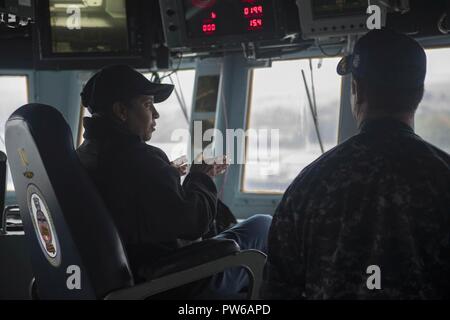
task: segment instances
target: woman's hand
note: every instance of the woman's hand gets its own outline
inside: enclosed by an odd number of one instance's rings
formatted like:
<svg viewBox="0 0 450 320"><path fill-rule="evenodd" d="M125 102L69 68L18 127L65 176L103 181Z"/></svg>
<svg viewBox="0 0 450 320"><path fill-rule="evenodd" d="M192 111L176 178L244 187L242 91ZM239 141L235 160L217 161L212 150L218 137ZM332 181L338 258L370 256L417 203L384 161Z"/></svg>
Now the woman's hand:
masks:
<svg viewBox="0 0 450 320"><path fill-rule="evenodd" d="M211 177L215 177L224 173L229 165L227 162L227 157L225 156L212 159L205 159L200 164L201 155L196 157L196 159L192 164L190 170L192 172L203 172Z"/></svg>
<svg viewBox="0 0 450 320"><path fill-rule="evenodd" d="M182 156L178 158L171 162L171 165L177 169L180 175L181 176L182 176L186 175L188 167L187 157L186 156Z"/></svg>

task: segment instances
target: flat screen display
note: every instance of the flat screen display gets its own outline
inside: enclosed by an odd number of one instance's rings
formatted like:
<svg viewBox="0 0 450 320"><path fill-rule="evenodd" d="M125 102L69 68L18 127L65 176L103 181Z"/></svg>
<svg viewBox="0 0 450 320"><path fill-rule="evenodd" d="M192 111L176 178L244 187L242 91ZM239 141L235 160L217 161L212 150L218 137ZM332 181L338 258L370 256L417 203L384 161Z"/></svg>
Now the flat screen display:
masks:
<svg viewBox="0 0 450 320"><path fill-rule="evenodd" d="M316 19L334 18L342 16L349 16L356 15L365 14L368 4L368 0L311 0L313 18Z"/></svg>
<svg viewBox="0 0 450 320"><path fill-rule="evenodd" d="M188 38L198 38L219 37L235 35L240 35L261 34L273 31L275 27L274 8L271 0L183 0L187 34Z"/></svg>
<svg viewBox="0 0 450 320"><path fill-rule="evenodd" d="M128 41L127 16L125 0L73 0L69 1L59 0L49 0L50 25L51 33L51 44L52 52L56 54L89 53L120 53L127 52L129 48Z"/></svg>

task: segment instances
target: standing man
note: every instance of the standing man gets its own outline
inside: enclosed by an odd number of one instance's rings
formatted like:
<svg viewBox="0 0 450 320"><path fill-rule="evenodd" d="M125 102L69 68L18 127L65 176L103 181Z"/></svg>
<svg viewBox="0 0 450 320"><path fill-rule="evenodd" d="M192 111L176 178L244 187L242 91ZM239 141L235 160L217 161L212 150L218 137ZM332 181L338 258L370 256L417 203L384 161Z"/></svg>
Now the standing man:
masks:
<svg viewBox="0 0 450 320"><path fill-rule="evenodd" d="M423 96L426 70L426 56L422 47L414 40L402 34L387 30L373 30L358 40L352 55L343 58L338 66L338 74L352 74L353 113L361 132L327 152L303 170L289 187L275 213L269 236L269 257L266 275L265 297L293 299L450 299L450 156L413 133L415 112Z"/></svg>

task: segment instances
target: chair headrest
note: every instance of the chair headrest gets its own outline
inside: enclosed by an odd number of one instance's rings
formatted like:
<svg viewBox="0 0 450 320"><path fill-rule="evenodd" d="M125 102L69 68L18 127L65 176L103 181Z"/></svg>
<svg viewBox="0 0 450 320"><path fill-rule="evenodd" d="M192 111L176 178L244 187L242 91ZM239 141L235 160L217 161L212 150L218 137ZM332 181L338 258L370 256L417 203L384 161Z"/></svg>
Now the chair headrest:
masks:
<svg viewBox="0 0 450 320"><path fill-rule="evenodd" d="M62 295L73 297L73 292L59 288L56 294L52 285L57 280L62 283L67 276L65 268L74 264L81 266L87 286L91 287L96 297L102 297L112 290L132 285L133 279L121 240L108 211L93 183L79 160L74 147L70 128L59 111L47 105L33 103L22 106L11 115L6 125L6 144L14 183L27 238L30 244L33 268L36 273L38 287L42 286L46 289L45 297L56 298ZM46 209L48 224L57 241L57 252L61 252L56 263L46 255L46 251L42 249L42 231L36 228L36 219L30 199L34 194L38 195L39 200ZM24 171L33 174L25 175Z"/></svg>

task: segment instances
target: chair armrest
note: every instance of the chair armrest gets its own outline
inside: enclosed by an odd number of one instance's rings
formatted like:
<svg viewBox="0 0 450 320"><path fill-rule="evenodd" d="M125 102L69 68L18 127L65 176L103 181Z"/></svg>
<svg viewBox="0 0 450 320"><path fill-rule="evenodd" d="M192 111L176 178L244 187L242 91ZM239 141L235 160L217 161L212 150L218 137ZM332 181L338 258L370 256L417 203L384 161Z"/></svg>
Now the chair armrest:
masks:
<svg viewBox="0 0 450 320"><path fill-rule="evenodd" d="M144 267L139 271L139 275L145 279L153 279L184 270L215 260L234 254L241 250L235 241L226 239L208 239L203 241L197 242L179 249L172 253L161 258L151 265Z"/></svg>
<svg viewBox="0 0 450 320"><path fill-rule="evenodd" d="M104 300L123 300L144 299L156 294L211 276L228 268L241 266L245 268L249 275L250 281L250 289L248 295L249 299L258 299L262 280L264 266L266 259L266 255L258 250L244 250L206 263L194 266L188 269L169 274L129 288L122 289L109 293Z"/></svg>

